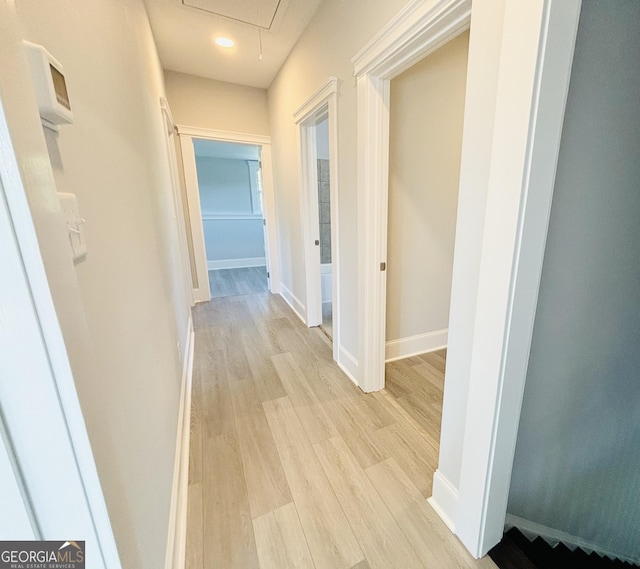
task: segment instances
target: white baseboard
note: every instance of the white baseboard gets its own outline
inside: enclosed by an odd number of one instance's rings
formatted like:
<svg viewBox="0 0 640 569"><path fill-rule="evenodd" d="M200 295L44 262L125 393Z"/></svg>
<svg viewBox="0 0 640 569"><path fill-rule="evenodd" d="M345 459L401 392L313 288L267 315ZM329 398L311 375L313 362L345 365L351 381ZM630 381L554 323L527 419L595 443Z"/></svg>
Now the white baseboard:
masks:
<svg viewBox="0 0 640 569"><path fill-rule="evenodd" d="M306 325L306 310L304 304L295 296L291 290L282 283L280 283L280 295L291 308L304 324Z"/></svg>
<svg viewBox="0 0 640 569"><path fill-rule="evenodd" d="M194 349L194 333L192 317L188 321L187 340L183 368L176 445L169 523L165 564L165 569L184 569L186 557L186 535L187 513L189 453L191 408L191 395Z"/></svg>
<svg viewBox="0 0 640 569"><path fill-rule="evenodd" d="M455 521L457 513L458 501L458 491L444 475L438 469L434 474L432 489L432 496L427 500L428 502L451 531L455 533Z"/></svg>
<svg viewBox="0 0 640 569"><path fill-rule="evenodd" d="M339 356L337 362L338 365L351 381L357 386L359 385L357 379L359 366L358 361L347 349L340 345L338 352Z"/></svg>
<svg viewBox="0 0 640 569"><path fill-rule="evenodd" d="M266 257L259 257L257 258L224 259L222 260L207 260L207 270L213 270L250 267L266 266Z"/></svg>
<svg viewBox="0 0 640 569"><path fill-rule="evenodd" d="M442 349L446 348L448 339L448 329L444 329L436 331L412 336L396 340L387 341L385 347L385 361L388 362Z"/></svg>
<svg viewBox="0 0 640 569"><path fill-rule="evenodd" d="M528 538L532 540L539 536L543 538L550 546L555 547L558 543L562 543L572 550L579 548L583 549L589 554L593 552L603 556L628 562L635 565L639 563L640 559L618 554L578 537L572 535L511 514L507 514L505 522L505 528L515 527L523 533Z"/></svg>

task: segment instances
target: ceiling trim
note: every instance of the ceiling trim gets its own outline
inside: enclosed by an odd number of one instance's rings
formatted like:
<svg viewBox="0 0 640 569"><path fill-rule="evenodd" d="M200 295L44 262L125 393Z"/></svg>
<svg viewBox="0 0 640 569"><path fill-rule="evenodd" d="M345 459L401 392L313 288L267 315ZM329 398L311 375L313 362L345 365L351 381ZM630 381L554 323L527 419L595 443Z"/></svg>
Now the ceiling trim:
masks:
<svg viewBox="0 0 640 569"><path fill-rule="evenodd" d="M208 139L214 139L218 141L222 141L256 145L271 145L271 137L263 135L243 133L239 133L196 127L185 125L176 125L179 135L189 136L197 138Z"/></svg>

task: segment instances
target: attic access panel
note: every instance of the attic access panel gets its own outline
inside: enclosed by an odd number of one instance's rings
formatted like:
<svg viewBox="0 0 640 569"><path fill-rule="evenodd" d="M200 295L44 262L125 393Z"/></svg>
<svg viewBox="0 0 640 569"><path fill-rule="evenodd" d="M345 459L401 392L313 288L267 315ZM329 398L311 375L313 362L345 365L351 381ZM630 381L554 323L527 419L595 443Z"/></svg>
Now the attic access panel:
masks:
<svg viewBox="0 0 640 569"><path fill-rule="evenodd" d="M211 14L223 17L240 22L265 29L270 29L282 1L283 0L182 0L183 5L207 12Z"/></svg>

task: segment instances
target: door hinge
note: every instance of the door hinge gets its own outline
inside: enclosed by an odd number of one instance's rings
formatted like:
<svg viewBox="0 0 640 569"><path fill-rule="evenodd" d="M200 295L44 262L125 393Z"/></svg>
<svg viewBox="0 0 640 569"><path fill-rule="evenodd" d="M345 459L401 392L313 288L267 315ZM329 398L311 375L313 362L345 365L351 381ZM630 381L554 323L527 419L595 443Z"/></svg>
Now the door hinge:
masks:
<svg viewBox="0 0 640 569"><path fill-rule="evenodd" d="M270 278L270 274L271 273L267 272L267 278Z"/></svg>
<svg viewBox="0 0 640 569"><path fill-rule="evenodd" d="M266 219L263 219L263 226L266 226Z"/></svg>
<svg viewBox="0 0 640 569"><path fill-rule="evenodd" d="M386 262L381 262L380 265L380 271L385 271L386 269Z"/></svg>
<svg viewBox="0 0 640 569"><path fill-rule="evenodd" d="M320 245L320 241L319 240L315 240L315 245L318 246Z"/></svg>

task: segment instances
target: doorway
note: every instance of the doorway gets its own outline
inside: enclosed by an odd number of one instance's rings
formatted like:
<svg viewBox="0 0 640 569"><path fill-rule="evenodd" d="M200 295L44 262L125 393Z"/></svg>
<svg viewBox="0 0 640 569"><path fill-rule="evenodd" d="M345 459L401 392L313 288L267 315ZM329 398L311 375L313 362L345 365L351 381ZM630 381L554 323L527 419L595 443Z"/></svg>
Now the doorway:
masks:
<svg viewBox="0 0 640 569"><path fill-rule="evenodd" d="M385 385L396 400L426 432L435 448L439 447L441 425L446 355L461 154L469 41L469 32L465 31L390 81L388 206L385 371Z"/></svg>
<svg viewBox="0 0 640 569"><path fill-rule="evenodd" d="M332 269L331 246L331 210L330 187L330 162L328 130L328 118L324 117L316 126L317 180L318 221L319 229L320 279L322 314L322 319L320 327L331 340L333 336L332 329L332 280L333 276Z"/></svg>
<svg viewBox="0 0 640 569"><path fill-rule="evenodd" d="M178 126L183 161L187 203L192 236L193 250L191 261L195 274L193 295L196 302L205 302L214 297L259 293L268 291L278 293L280 287L271 166L271 146L269 137Z"/></svg>
<svg viewBox="0 0 640 569"><path fill-rule="evenodd" d="M193 138L204 241L210 294L211 298L260 293L268 290L262 192L260 177L260 146Z"/></svg>
<svg viewBox="0 0 640 569"><path fill-rule="evenodd" d="M559 138L580 1L552 0L515 9L511 5L473 4L473 32L471 39L460 188L449 335L450 357L447 367L440 454L430 503L475 557L483 556L502 536L508 487L537 294ZM353 59L358 91L358 189L359 311L358 382L365 392L384 388L384 311L386 232L388 165L389 81L471 25L472 3L467 0L443 0L434 4L426 1L413 4L402 16L379 32Z"/></svg>
<svg viewBox="0 0 640 569"><path fill-rule="evenodd" d="M319 327L332 340L334 360L339 361L340 341L340 305L338 208L337 121L337 79L332 77L294 115L298 128L301 165L301 203L305 246L306 292L306 324L310 327Z"/></svg>

